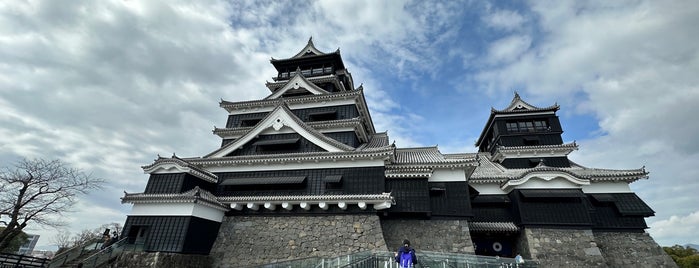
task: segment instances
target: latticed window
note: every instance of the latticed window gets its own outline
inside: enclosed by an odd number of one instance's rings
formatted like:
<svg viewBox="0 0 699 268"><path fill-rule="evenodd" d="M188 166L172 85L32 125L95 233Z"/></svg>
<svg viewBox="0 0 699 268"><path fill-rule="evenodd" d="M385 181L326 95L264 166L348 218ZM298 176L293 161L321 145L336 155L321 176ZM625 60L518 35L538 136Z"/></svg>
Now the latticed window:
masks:
<svg viewBox="0 0 699 268"><path fill-rule="evenodd" d="M518 132L517 122L507 122L506 125L507 131L510 132Z"/></svg>
<svg viewBox="0 0 699 268"><path fill-rule="evenodd" d="M535 120L533 121L526 121L510 122L506 122L506 128L508 132L526 132L545 131L549 129L547 121L543 120Z"/></svg>
<svg viewBox="0 0 699 268"><path fill-rule="evenodd" d="M533 122L529 121L525 122L518 122L519 131L522 132L532 132L534 131Z"/></svg>
<svg viewBox="0 0 699 268"><path fill-rule="evenodd" d="M548 125L546 121L541 120L533 121L535 129L538 131L544 131L548 129Z"/></svg>

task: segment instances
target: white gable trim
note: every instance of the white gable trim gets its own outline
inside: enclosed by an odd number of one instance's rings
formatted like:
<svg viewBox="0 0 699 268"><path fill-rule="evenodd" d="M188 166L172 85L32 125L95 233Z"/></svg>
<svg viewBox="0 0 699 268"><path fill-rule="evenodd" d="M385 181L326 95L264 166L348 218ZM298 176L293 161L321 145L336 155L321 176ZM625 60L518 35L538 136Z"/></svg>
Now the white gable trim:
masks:
<svg viewBox="0 0 699 268"><path fill-rule="evenodd" d="M159 163L152 167L145 169L144 168L144 173L151 174L162 174L183 173L187 173L191 171L191 169L172 163Z"/></svg>
<svg viewBox="0 0 699 268"><path fill-rule="evenodd" d="M283 105L280 105L246 134L240 138L220 149L206 156L206 158L217 157L223 157L247 143L266 130L271 128L275 131L280 131L284 128L289 128L314 144L329 152L340 152L349 151L349 149L339 147L322 140L313 133L298 123L300 120L287 109L283 109Z"/></svg>
<svg viewBox="0 0 699 268"><path fill-rule="evenodd" d="M552 173L534 172L520 179L510 180L501 186L501 189L506 192L509 192L514 189L531 188L576 188L578 189L585 185L589 185L590 184L589 180L581 179L572 176L566 173Z"/></svg>
<svg viewBox="0 0 699 268"><path fill-rule="evenodd" d="M284 86L264 99L274 99L278 98L286 92L291 89L297 89L302 88L316 95L322 95L330 93L307 80L301 73L298 69L296 73Z"/></svg>
<svg viewBox="0 0 699 268"><path fill-rule="evenodd" d="M296 54L290 58L299 58L306 54L306 53L311 52L316 55L322 55L326 54L317 49L314 45L312 41L312 37L310 37L308 42L307 45Z"/></svg>
<svg viewBox="0 0 699 268"><path fill-rule="evenodd" d="M176 163L168 162L164 163L158 163L148 168L144 168L144 173L149 174L168 174L185 173L190 174L205 181L215 183L218 181L217 178L208 175L194 169L188 167L184 167Z"/></svg>

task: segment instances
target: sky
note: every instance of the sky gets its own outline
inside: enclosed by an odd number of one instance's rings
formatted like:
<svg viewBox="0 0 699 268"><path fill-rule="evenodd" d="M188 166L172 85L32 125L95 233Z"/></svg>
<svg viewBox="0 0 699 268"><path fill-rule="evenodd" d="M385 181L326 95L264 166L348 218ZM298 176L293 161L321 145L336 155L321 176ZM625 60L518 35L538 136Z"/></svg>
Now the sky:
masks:
<svg viewBox="0 0 699 268"><path fill-rule="evenodd" d="M261 99L270 93L264 84L277 74L268 60L289 58L301 50L311 36L316 47L325 53L339 49L357 87L362 83L376 131L386 131L398 147L439 146L441 153L476 152L475 144L492 108L504 109L517 91L525 101L542 108L557 103L565 142L576 141L580 148L568 157L581 165L598 168L634 169L646 166L650 178L632 183L631 188L657 212L647 220L650 235L662 246L699 242L699 129L699 26L699 1L361 1L141 1L137 0L73 1L0 1L0 164L5 167L23 158L57 159L107 181L104 188L79 199L73 211L64 213L65 226L58 229L32 227L26 231L41 235L39 246L49 248L57 231L74 233L112 222L124 223L131 206L119 202L124 192L143 192L148 177L141 168L160 156L203 157L220 146L220 138L211 133L215 126L225 127L227 112L218 105L221 100L238 101Z"/></svg>

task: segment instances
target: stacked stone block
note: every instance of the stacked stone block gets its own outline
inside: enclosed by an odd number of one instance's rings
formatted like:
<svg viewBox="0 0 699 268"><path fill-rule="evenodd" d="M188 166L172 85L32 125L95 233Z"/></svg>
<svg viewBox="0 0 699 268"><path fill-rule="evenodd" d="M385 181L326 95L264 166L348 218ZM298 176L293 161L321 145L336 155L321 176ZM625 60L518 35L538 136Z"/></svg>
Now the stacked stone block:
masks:
<svg viewBox="0 0 699 268"><path fill-rule="evenodd" d="M678 267L671 258L647 233L627 232L594 232L594 235L605 259L609 267L630 267L649 268Z"/></svg>
<svg viewBox="0 0 699 268"><path fill-rule="evenodd" d="M213 267L234 267L244 265L264 264L309 257L334 257L364 251L387 251L378 216L374 215L333 215L331 216L248 216L226 217L222 224L216 241L210 254L213 260Z"/></svg>
<svg viewBox="0 0 699 268"><path fill-rule="evenodd" d="M521 235L519 249L525 249L521 252L525 258L530 258L539 262L541 267L568 267L572 268L581 267L607 267L607 265L601 251L596 242L593 232L589 229L561 229L539 228L524 228Z"/></svg>
<svg viewBox="0 0 699 268"><path fill-rule="evenodd" d="M467 220L382 220L381 225L384 232L384 237L391 251L395 251L400 247L403 240L407 239L411 241L411 246L415 247L417 252L421 250L430 251L455 253L474 254L474 250L473 243L471 239Z"/></svg>

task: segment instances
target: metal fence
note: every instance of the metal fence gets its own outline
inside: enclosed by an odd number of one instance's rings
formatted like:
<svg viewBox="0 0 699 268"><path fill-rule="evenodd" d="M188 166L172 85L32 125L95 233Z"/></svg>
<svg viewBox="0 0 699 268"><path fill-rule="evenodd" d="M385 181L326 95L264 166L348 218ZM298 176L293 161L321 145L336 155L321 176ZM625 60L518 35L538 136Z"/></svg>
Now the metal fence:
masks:
<svg viewBox="0 0 699 268"><path fill-rule="evenodd" d="M21 255L5 253L0 253L0 268L24 268L45 267L48 263L50 259L32 257L30 256Z"/></svg>
<svg viewBox="0 0 699 268"><path fill-rule="evenodd" d="M395 261L393 253L389 252L359 252L338 257L328 258L315 257L285 261L252 267L263 268L307 268L311 267L316 268L398 268L398 264ZM525 260L521 263L517 263L514 258L505 258L464 254L447 253L424 251L417 251L418 262L414 268L534 268L538 267L538 263L531 260Z"/></svg>
<svg viewBox="0 0 699 268"><path fill-rule="evenodd" d="M97 250L102 244L102 239L93 239L81 245L74 247L55 256L51 260L47 267L52 268L62 267L61 266L72 261L86 253Z"/></svg>

